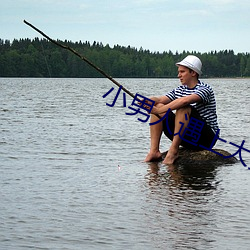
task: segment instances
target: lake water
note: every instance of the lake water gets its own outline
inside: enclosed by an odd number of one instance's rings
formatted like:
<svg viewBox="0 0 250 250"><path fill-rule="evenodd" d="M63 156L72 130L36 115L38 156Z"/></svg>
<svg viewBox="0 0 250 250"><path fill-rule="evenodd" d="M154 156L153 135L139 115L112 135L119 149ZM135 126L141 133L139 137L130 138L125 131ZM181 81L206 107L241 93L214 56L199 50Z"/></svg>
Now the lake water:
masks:
<svg viewBox="0 0 250 250"><path fill-rule="evenodd" d="M149 149L149 125L136 120L143 117L125 115L133 99L127 96L127 108L123 107L122 95L114 107L108 107L105 102L112 103L117 88L103 100L102 96L114 85L107 79L2 79L0 81L0 210L0 249L123 249L250 249L250 197L249 193L250 173L250 153L242 150L242 158L249 167L244 167L241 162L230 165L198 167L194 164L186 167L174 166L170 168L160 163L154 164L142 163ZM250 79L208 79L204 81L212 86L216 95L221 138L239 145L245 140L244 147L250 150ZM132 92L147 96L161 95L179 85L178 79L119 79L117 80ZM238 150L235 146L219 141L215 148L225 149L233 154ZM166 151L170 144L166 138L161 145L162 151Z"/></svg>

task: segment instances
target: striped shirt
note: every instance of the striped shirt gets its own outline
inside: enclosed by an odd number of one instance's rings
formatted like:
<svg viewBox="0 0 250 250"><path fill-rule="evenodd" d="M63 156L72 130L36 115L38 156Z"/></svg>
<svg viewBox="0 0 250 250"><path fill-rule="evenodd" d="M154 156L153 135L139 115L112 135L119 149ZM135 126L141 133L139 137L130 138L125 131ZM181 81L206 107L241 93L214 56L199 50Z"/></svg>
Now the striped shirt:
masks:
<svg viewBox="0 0 250 250"><path fill-rule="evenodd" d="M214 93L212 88L208 85L200 81L198 81L198 83L195 87L191 89L186 86L187 85L182 85L174 89L165 95L172 101L175 100L179 98L187 96L192 94L196 94L200 97L202 101L197 103L195 103L189 104L192 106L197 110L201 117L207 124L209 126L210 126L214 133L219 129L217 120L216 107L216 103Z"/></svg>

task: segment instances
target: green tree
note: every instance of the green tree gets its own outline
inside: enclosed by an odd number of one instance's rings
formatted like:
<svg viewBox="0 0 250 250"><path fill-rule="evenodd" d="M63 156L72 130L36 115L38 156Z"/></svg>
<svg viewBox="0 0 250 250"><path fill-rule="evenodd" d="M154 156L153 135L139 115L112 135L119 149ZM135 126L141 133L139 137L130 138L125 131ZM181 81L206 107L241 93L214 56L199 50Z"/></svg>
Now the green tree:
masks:
<svg viewBox="0 0 250 250"><path fill-rule="evenodd" d="M246 76L250 76L250 57L248 57L247 60L245 69L244 74Z"/></svg>

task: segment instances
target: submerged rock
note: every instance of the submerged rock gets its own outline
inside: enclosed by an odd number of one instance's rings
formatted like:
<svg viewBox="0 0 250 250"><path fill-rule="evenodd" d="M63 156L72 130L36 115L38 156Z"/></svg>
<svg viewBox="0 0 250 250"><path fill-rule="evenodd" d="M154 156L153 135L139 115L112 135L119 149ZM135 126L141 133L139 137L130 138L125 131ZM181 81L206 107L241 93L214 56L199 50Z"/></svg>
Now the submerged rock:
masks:
<svg viewBox="0 0 250 250"><path fill-rule="evenodd" d="M176 164L186 165L187 164L196 164L203 165L212 164L216 165L227 164L232 164L237 162L238 160L234 157L229 157L227 156L231 156L232 155L228 152L224 150L220 149L213 149L213 150L222 155L219 155L213 152L206 150L197 151L181 148L179 151L179 156L175 163ZM168 152L164 152L162 155L163 160ZM227 157L228 157L228 158L224 158Z"/></svg>

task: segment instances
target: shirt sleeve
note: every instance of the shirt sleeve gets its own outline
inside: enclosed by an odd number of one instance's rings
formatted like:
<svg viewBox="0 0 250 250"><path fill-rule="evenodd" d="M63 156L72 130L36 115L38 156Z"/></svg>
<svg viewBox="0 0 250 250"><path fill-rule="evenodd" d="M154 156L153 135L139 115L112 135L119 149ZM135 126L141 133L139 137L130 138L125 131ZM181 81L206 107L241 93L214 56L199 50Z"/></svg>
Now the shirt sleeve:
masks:
<svg viewBox="0 0 250 250"><path fill-rule="evenodd" d="M202 102L206 104L210 102L211 97L213 94L213 92L211 88L203 86L203 87L200 88L195 91L195 95L196 93L202 100Z"/></svg>
<svg viewBox="0 0 250 250"><path fill-rule="evenodd" d="M175 90L174 88L173 90L167 93L166 96L172 101L176 99Z"/></svg>

